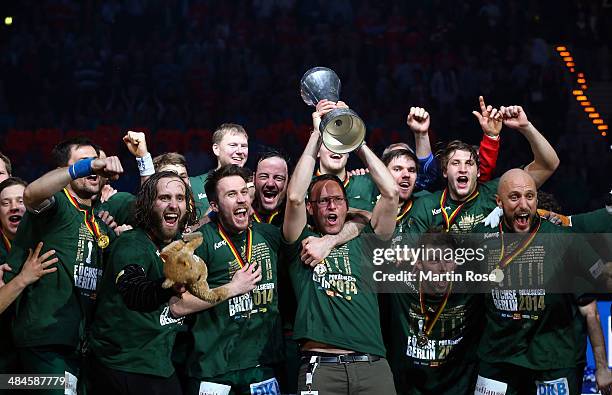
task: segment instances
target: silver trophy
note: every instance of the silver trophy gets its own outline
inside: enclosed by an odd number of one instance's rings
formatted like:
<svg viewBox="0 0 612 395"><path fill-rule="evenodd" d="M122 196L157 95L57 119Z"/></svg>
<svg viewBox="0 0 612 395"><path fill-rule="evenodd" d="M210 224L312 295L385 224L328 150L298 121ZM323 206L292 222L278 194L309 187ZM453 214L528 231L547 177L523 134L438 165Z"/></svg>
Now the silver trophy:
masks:
<svg viewBox="0 0 612 395"><path fill-rule="evenodd" d="M351 152L362 144L365 137L366 128L364 123L358 115L352 110L343 108L337 108L324 115L321 120L320 129L322 136L323 143L330 151L341 154ZM300 83L301 91L301 96L305 103L310 106L315 106L321 100L325 99L335 102L339 102L339 97L341 85L340 79L334 71L328 68L322 67L316 67L307 71L302 78Z"/></svg>

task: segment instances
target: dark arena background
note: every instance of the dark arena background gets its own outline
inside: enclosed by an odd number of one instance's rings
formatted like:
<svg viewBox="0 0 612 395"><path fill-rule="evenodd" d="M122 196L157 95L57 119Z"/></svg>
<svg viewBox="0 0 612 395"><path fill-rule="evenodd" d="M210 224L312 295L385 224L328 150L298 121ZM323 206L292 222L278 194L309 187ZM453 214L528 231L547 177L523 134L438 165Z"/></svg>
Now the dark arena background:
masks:
<svg viewBox="0 0 612 395"><path fill-rule="evenodd" d="M61 139L84 134L99 143L108 154L119 156L127 173L113 187L134 193L139 182L137 165L120 138L129 130L146 132L150 152L154 155L169 151L185 154L191 175L201 174L215 166L216 160L211 151L211 134L220 123L233 122L244 125L249 134L249 168L263 147L282 147L296 162L308 139L313 108L306 106L300 96L299 81L305 71L316 65L334 69L342 81L341 97L367 124L366 142L379 155L387 144L414 139L405 122L410 106L425 107L432 116L430 137L433 146L457 138L477 145L482 134L472 111L478 109L478 95L494 106L522 105L529 117L556 150L562 164L541 189L555 195L564 214L582 213L603 207L612 186L612 144L609 127L612 104L612 0L575 1L561 0L401 1L375 0L248 0L232 1L196 0L31 0L17 1L3 0L0 4L0 151L13 161L13 174L31 182L51 168L50 150ZM495 176L528 163L532 155L524 138L514 131L504 127ZM605 336L610 333L609 302L599 302ZM594 388L591 357L585 381L585 393ZM348 169L362 165L351 157Z"/></svg>

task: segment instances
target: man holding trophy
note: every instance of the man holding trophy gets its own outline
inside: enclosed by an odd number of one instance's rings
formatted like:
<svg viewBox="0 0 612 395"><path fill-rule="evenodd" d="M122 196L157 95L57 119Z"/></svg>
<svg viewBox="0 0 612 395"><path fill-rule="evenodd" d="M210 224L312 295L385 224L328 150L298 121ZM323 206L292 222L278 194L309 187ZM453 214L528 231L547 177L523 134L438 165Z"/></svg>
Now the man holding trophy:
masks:
<svg viewBox="0 0 612 395"><path fill-rule="evenodd" d="M288 189L283 236L289 262L289 270L298 303L293 337L301 343L302 361L298 382L298 392L317 394L375 393L395 394L392 375L385 357L386 353L381 334L377 297L370 280L369 266L363 259L368 236L360 236L341 246L333 248L328 258L314 267L302 264L299 257L303 239L316 234L338 234L344 225L348 208L346 189L339 178L330 174L320 175L311 180L321 143L331 149L346 152L357 148L357 153L364 162L382 195L373 209L371 220L364 233L370 233L372 238L386 240L390 239L395 227L395 215L398 203L398 188L393 178L382 162L363 142L365 127L356 114L347 108L335 108L331 103L313 114L315 127L293 174ZM320 89L324 91L329 72L322 71ZM307 226L308 214L313 218L314 232Z"/></svg>

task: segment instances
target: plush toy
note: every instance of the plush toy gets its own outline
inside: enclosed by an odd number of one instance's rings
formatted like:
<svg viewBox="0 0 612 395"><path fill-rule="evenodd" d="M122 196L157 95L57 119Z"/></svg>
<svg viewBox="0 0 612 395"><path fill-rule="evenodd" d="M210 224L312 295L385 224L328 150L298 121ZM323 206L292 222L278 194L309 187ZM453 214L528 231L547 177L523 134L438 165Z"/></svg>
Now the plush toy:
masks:
<svg viewBox="0 0 612 395"><path fill-rule="evenodd" d="M176 284L185 284L190 293L207 302L213 304L228 299L227 290L222 288L210 289L206 279L208 274L206 265L204 261L194 254L194 250L202 244L203 238L201 232L196 232L185 235L182 240L177 240L168 245L162 250L160 255L164 263L164 274L166 278L162 285L163 288L169 288Z"/></svg>

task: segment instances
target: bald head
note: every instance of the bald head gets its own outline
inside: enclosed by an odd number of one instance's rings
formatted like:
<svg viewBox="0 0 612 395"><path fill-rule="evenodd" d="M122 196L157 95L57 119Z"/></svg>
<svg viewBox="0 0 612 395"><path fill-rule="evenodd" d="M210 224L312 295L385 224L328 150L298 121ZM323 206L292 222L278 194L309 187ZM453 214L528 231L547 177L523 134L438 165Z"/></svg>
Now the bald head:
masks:
<svg viewBox="0 0 612 395"><path fill-rule="evenodd" d="M510 169L501 176L498 187L498 194L502 193L506 189L518 184L529 185L533 190L537 190L534 179L526 171L518 168Z"/></svg>
<svg viewBox="0 0 612 395"><path fill-rule="evenodd" d="M537 213L537 188L534 180L528 173L521 169L511 169L505 173L500 179L496 199L497 203L503 210L504 221L509 228L518 233L523 233L529 231Z"/></svg>

